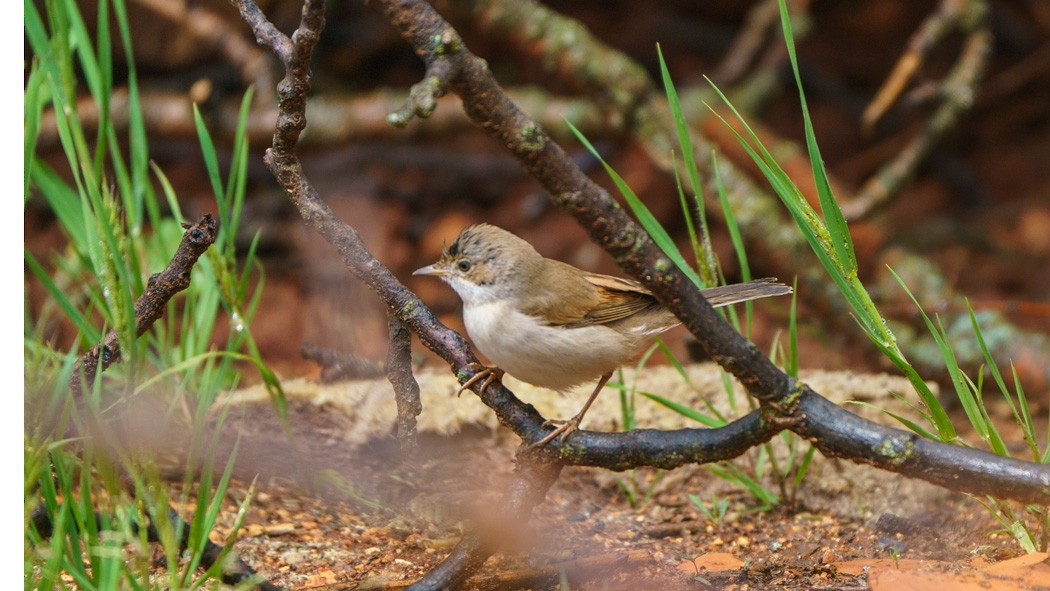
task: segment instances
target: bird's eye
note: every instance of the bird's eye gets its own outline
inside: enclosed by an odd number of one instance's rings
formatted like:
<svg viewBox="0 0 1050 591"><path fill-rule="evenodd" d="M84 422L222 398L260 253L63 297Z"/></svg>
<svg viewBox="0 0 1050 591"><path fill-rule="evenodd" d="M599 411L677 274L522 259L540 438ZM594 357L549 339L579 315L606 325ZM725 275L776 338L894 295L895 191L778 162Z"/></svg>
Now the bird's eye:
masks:
<svg viewBox="0 0 1050 591"><path fill-rule="evenodd" d="M469 271L471 267L471 263L466 260L462 260L458 262L457 266L460 271L465 272Z"/></svg>

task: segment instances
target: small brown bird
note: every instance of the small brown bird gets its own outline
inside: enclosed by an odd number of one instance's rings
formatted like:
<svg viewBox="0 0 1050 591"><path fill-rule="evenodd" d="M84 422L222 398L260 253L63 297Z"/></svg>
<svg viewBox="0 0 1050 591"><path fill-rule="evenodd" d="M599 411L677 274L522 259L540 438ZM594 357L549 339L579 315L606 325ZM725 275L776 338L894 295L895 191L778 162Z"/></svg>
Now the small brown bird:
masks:
<svg viewBox="0 0 1050 591"><path fill-rule="evenodd" d="M558 437L560 443L579 426L581 420L616 368L631 360L654 337L681 322L637 281L587 272L565 263L542 257L528 242L505 230L485 223L466 227L435 264L415 270L414 275L436 275L449 284L462 299L464 324L477 349L497 365L482 368L459 391L484 378L483 390L506 372L525 382L561 392L596 377L601 379L578 414L566 421L551 420L547 423L560 425L534 445L540 446ZM791 293L791 288L767 277L745 283L705 289L701 292L714 307Z"/></svg>

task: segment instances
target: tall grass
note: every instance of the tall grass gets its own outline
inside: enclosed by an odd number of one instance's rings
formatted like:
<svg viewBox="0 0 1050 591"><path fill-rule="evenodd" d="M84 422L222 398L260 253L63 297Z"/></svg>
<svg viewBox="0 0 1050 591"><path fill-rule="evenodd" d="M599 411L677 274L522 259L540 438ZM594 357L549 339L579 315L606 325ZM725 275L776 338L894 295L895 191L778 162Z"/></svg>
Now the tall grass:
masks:
<svg viewBox="0 0 1050 591"><path fill-rule="evenodd" d="M280 402L279 382L260 359L249 328L263 285L262 269L255 258L257 235L245 253L238 253L234 243L244 198L249 143L244 132L251 93L245 95L229 169L224 179L209 134L198 116L203 164L215 189L220 228L218 240L195 267L189 289L169 303L165 316L140 338L136 337L134 302L143 294L149 274L165 268L181 240L183 219L175 190L158 166L150 162L125 0L100 0L92 28L73 0L49 0L42 5L24 0L24 30L31 52L25 84L24 199L27 207L47 207L66 239L66 247L39 260L25 248L25 266L47 295L43 302L26 301L25 358L25 586L40 589L197 588L216 573L197 573L204 545L217 521L219 504L228 489L231 463L214 482L214 452L221 421L209 416L218 393L239 383L241 361L255 367ZM158 466L105 427L138 397L159 401L165 421L184 424L192 457L204 458L185 469L180 504L194 508L189 532L177 531L168 518L170 500ZM72 401L69 385L76 359L112 329L118 336L122 360L85 388L83 401ZM120 135L107 114L115 83L114 42L121 42L126 61L129 120L126 135ZM37 154L37 137L46 113L53 118L64 157L59 166ZM150 580L151 560L146 544L148 523L158 531L169 567L167 580ZM100 113L96 130L85 129L77 104L90 99ZM30 516L41 507L52 526L51 536L36 529ZM215 334L216 318L228 314L231 328L227 334ZM188 541L188 555L178 548L183 537ZM61 342L69 343L68 350L56 350Z"/></svg>

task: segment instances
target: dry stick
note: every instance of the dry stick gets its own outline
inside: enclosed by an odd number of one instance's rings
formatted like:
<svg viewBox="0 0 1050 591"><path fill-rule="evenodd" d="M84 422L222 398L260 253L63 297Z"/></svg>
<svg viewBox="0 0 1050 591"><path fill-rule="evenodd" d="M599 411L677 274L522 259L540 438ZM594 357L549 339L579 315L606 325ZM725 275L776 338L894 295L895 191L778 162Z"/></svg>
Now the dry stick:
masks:
<svg viewBox="0 0 1050 591"><path fill-rule="evenodd" d="M440 137L473 127L456 100L438 100L433 114L402 131L390 126L389 114L402 108L406 100L403 90L380 89L364 93L348 94L329 90L311 102L311 126L301 137L300 145L322 146L343 145L349 142L397 136L400 141L406 137ZM558 97L536 87L517 87L506 90L514 101L547 127L564 130L561 137L568 139L571 135L562 124L566 118L590 137L613 136L620 131L609 126L592 100L585 98ZM186 94L159 90L142 90L140 100L143 120L151 135L190 139L197 138L191 100ZM232 98L210 106L204 114L217 135L231 138L237 127L240 111L240 99ZM249 116L246 133L252 144L271 141L277 116L276 105L271 108L254 107ZM130 115L127 88L114 89L109 108L110 121L119 131L128 128ZM43 112L38 143L44 149L58 147L60 139L53 110ZM85 130L94 132L98 124L98 105L94 100L86 99L78 102L77 111Z"/></svg>
<svg viewBox="0 0 1050 591"><path fill-rule="evenodd" d="M219 223L212 215L206 214L193 225L183 224L186 231L172 259L164 270L149 277L146 289L134 304L136 336L142 336L163 314L169 300L189 286L193 267L199 258L214 242L218 234ZM97 376L111 365L120 362L122 358L117 332L111 329L102 340L82 356L75 366L69 385L76 402L83 400L84 384L94 384ZM280 588L261 580L255 571L234 554L226 559L221 569L221 579L225 584L235 585L250 581L265 591L275 591ZM174 509L169 507L168 518L175 531L181 531L180 548L187 548L191 527ZM207 539L202 552L201 565L206 569L211 568L221 556L224 547ZM46 530L50 530L50 517L38 509L34 514L34 520L39 522L38 530L42 533L43 521L47 521ZM146 530L150 542L161 541L155 526L151 522Z"/></svg>
<svg viewBox="0 0 1050 591"><path fill-rule="evenodd" d="M238 67L246 85L255 85L258 92L257 99L260 105L272 105L274 101L272 94L274 83L269 62L265 53L239 35L230 30L232 25L215 12L195 3L173 2L166 0L134 0L135 3L168 20L199 41L201 45L217 47L228 61ZM188 100L184 96L183 101L188 107Z"/></svg>
<svg viewBox="0 0 1050 591"><path fill-rule="evenodd" d="M870 128L896 98L906 83L920 66L924 55L936 45L950 29L957 27L969 31L954 67L937 89L940 104L911 143L869 178L853 198L843 205L843 212L847 219L860 219L871 215L890 203L946 135L955 128L960 118L973 107L980 82L990 60L993 40L984 18L987 8L982 0L968 0L965 9L958 11L960 0L944 0L939 11L929 19L910 41L909 48L863 116L863 124Z"/></svg>
<svg viewBox="0 0 1050 591"><path fill-rule="evenodd" d="M745 74L755 57L765 44L765 40L777 32L780 16L778 0L762 0L753 5L748 11L744 24L736 35L724 58L711 78L721 85L733 83Z"/></svg>
<svg viewBox="0 0 1050 591"><path fill-rule="evenodd" d="M861 119L865 128L870 131L886 112L898 99L909 82L919 71L926 57L954 30L972 31L983 26L988 8L984 0L941 0L936 10L925 19L909 39L905 53L901 56L877 93L863 113Z"/></svg>
<svg viewBox="0 0 1050 591"><path fill-rule="evenodd" d="M168 301L178 292L186 289L190 283L190 273L197 260L214 242L218 233L218 221L209 214L205 215L193 225L184 225L186 231L172 259L164 270L149 277L145 291L134 304L135 328L135 337L142 336L163 313ZM79 401L83 395L82 378L88 384L93 384L98 373L121 361L121 353L117 331L111 329L100 342L83 355L74 368L70 386L75 400Z"/></svg>
<svg viewBox="0 0 1050 591"><path fill-rule="evenodd" d="M416 417L423 411L420 399L420 390L412 372L411 347L411 333L395 315L389 314L389 348L386 366L387 376L394 390L397 409L397 429L396 436L403 452L417 447L416 430Z"/></svg>
<svg viewBox="0 0 1050 591"><path fill-rule="evenodd" d="M1019 500L1044 503L1050 501L1050 467L916 438L913 434L871 423L840 409L780 371L753 345L733 330L607 193L587 178L543 130L504 95L483 61L467 51L458 35L427 3L389 0L377 3L425 61L450 60L449 88L461 96L467 114L490 134L500 140L551 193L555 201L575 216L626 271L637 277L680 317L714 359L728 369L763 403L763 409L729 425L738 427L750 419L764 435L788 427L807 437L826 437L814 442L822 451L977 494L995 494ZM416 296L404 288L364 247L355 229L337 220L305 177L293 150L305 123L305 99L309 86L309 58L325 21L321 0L306 0L300 26L290 40L274 28L251 0L234 0L261 44L271 47L285 65L287 76L279 85L280 114L272 148L267 151L266 163L308 223L339 250L351 271L376 291L398 318L418 333L423 343L449 362L462 383L471 376L464 368L476 360L461 336L440 324ZM643 435L651 445L617 468L656 464L672 453L674 465L702 461L696 441L670 442L676 433L610 434L576 432L561 449L536 449L519 457L520 484L508 493L509 500L520 500L519 515L528 503L539 501L564 464L592 448L609 449ZM470 533L440 566L415 585L417 589L446 588L464 580L494 549L479 536ZM502 387L489 387L479 396L526 444L542 436L541 416ZM726 435L728 427L699 432Z"/></svg>

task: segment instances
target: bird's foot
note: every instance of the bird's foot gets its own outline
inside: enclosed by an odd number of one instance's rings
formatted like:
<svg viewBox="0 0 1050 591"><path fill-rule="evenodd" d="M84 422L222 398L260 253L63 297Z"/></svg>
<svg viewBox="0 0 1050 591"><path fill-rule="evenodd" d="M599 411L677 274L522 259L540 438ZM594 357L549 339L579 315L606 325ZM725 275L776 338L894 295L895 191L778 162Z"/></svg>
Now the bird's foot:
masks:
<svg viewBox="0 0 1050 591"><path fill-rule="evenodd" d="M469 369L476 371L476 373L463 383L456 393L457 398L461 395L463 391L470 388L479 381L483 381L478 394L483 394L490 385L495 384L502 385L501 380L505 372L497 367L493 367L485 366L479 363L471 363L463 367Z"/></svg>
<svg viewBox="0 0 1050 591"><path fill-rule="evenodd" d="M541 439L529 445L529 449L541 447L557 438L558 440L557 444L559 447L563 445L567 437L578 429L582 418L581 414L567 420L550 419L542 423L544 427L557 425L556 428Z"/></svg>

